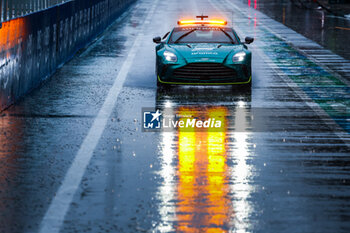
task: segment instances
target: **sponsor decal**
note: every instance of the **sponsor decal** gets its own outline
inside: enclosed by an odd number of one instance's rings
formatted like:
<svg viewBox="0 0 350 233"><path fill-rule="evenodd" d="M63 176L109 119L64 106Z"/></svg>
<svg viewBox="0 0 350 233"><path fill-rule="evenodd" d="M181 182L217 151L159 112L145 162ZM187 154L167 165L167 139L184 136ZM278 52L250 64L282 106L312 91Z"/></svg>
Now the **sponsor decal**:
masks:
<svg viewBox="0 0 350 233"><path fill-rule="evenodd" d="M210 51L215 49L213 47L209 48L211 47L198 47L196 48L195 48L191 51L206 51L204 50Z"/></svg>
<svg viewBox="0 0 350 233"><path fill-rule="evenodd" d="M218 52L202 51L204 52L192 52L191 54L192 56L203 55L218 55Z"/></svg>

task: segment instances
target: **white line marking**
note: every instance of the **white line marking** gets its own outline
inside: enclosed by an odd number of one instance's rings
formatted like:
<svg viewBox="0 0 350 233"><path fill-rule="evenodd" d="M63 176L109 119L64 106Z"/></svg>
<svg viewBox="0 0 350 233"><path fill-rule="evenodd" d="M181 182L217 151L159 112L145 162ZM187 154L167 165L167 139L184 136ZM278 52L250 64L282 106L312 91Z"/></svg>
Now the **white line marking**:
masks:
<svg viewBox="0 0 350 233"><path fill-rule="evenodd" d="M254 52L257 52L264 61L276 74L282 78L285 82L295 93L299 98L303 100L305 104L309 106L320 118L323 121L328 125L332 125L332 133L339 137L344 143L348 147L349 147L346 141L349 137L349 134L334 121L323 109L308 96L305 92L282 71L280 69L269 57L265 55L265 54L261 49L262 43L259 47L259 42L255 42L255 44L250 47L254 49ZM219 12L220 12L225 16L225 12L221 10L219 5L211 0L207 1ZM241 35L245 33L238 27L234 29ZM235 9L243 14L240 9L233 6ZM229 0L224 0L229 4L233 5L233 3L227 1ZM261 23L260 23L262 26L267 27ZM274 34L273 32L270 33Z"/></svg>
<svg viewBox="0 0 350 233"><path fill-rule="evenodd" d="M112 112L118 97L134 59L143 39L143 33L140 32L134 42L134 43L115 80L112 87L109 91L108 95L93 124L83 142L71 166L67 172L62 184L59 188L56 195L53 199L45 215L42 220L39 233L59 233L67 212L71 204L75 194L80 185L82 178L91 159L94 151L106 126L108 120ZM158 0L155 0L153 4L152 10L148 12L148 17L153 14ZM142 30L144 30L144 26L141 26Z"/></svg>
<svg viewBox="0 0 350 233"><path fill-rule="evenodd" d="M349 61L338 55L333 53L311 40L306 38L302 35L298 33L284 25L274 20L268 16L259 11L252 8L247 9L257 15L258 14L262 18L264 18L259 24L274 35L276 36L298 51L309 59L337 78L345 84L349 86L350 82L339 73L338 69L332 69L327 66L324 62L318 60L316 56L310 55L301 49L300 50L300 45L298 45L293 37L300 37L300 43L304 46L302 47L309 46L314 46L320 48L319 51L322 51L331 54L336 57L342 60L344 64L349 64ZM247 14L243 10L234 3L228 0L222 0L239 12L243 15ZM274 24L272 25L278 25L280 28L280 32L275 29L273 29L271 24L265 20L268 20ZM286 29L291 32L282 34L281 32Z"/></svg>

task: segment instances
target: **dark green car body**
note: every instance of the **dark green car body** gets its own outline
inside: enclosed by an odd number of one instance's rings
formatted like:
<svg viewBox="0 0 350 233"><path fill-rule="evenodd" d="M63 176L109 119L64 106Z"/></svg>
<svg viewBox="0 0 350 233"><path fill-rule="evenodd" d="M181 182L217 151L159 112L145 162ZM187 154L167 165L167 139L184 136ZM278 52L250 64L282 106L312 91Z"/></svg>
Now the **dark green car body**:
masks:
<svg viewBox="0 0 350 233"><path fill-rule="evenodd" d="M234 30L228 27L206 27L204 33L209 34L213 34L212 30L221 31L216 33L223 33L229 37L231 43L223 42L210 41L205 42L201 41L185 42L172 40L174 31L187 30L191 34L195 30L199 31L202 30L201 26L195 26L193 31L185 27L176 27L169 33L164 36L162 41L160 37L153 38L154 42L158 44L156 47L156 66L157 84L160 85L172 84L176 85L230 85L243 84L250 85L252 80L251 63L252 55L246 45L252 42L253 38L246 37L246 43L242 43ZM237 54L241 56L240 60L233 57Z"/></svg>

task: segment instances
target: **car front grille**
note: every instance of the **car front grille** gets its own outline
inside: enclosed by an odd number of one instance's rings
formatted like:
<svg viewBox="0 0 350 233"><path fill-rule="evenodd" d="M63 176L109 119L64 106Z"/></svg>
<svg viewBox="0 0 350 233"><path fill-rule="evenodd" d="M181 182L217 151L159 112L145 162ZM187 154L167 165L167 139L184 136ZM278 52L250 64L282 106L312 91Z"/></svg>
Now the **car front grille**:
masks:
<svg viewBox="0 0 350 233"><path fill-rule="evenodd" d="M173 76L178 79L180 80L197 81L219 81L217 82L231 80L237 76L237 74L235 70L227 67L219 63L190 63L187 65L174 70Z"/></svg>

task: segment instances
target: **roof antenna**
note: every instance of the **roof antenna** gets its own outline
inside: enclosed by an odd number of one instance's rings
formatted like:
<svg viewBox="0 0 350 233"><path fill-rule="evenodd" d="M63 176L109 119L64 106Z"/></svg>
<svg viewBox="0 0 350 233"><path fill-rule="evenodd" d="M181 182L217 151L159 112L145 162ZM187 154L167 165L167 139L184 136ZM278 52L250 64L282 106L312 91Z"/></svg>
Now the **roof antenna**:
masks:
<svg viewBox="0 0 350 233"><path fill-rule="evenodd" d="M208 16L204 16L202 12L202 15L200 16L196 16L196 18L200 18L202 21L206 18L208 18Z"/></svg>

